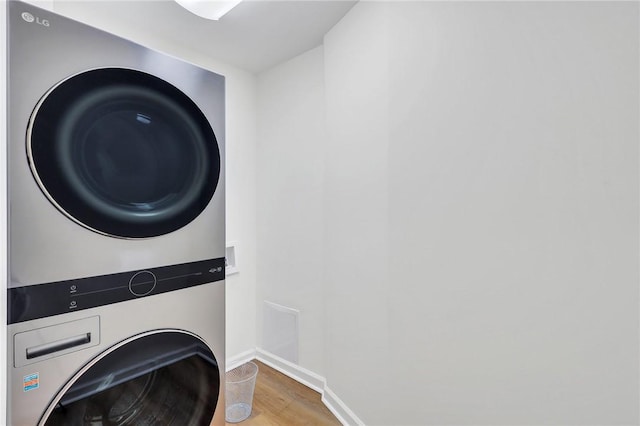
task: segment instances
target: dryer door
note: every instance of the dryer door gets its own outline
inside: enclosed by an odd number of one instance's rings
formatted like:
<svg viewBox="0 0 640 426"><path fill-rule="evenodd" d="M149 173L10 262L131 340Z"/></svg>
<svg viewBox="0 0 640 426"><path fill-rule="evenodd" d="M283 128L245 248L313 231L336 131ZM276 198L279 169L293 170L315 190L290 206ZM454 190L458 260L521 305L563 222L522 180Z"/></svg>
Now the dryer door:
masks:
<svg viewBox="0 0 640 426"><path fill-rule="evenodd" d="M219 395L220 383L220 372L214 355L204 342L194 335L177 330L160 330L132 337L103 353L85 367L61 390L38 424L47 426L62 425L120 426L131 425L209 425L212 420Z"/></svg>
<svg viewBox="0 0 640 426"><path fill-rule="evenodd" d="M71 219L94 231L115 237L140 238L161 235L179 229L194 219L206 208L216 189L220 171L220 153L214 132L204 114L189 97L168 82L146 73L128 69L106 68L83 72L59 83L42 98L33 112L28 128L27 149L31 170L43 192L56 207Z"/></svg>

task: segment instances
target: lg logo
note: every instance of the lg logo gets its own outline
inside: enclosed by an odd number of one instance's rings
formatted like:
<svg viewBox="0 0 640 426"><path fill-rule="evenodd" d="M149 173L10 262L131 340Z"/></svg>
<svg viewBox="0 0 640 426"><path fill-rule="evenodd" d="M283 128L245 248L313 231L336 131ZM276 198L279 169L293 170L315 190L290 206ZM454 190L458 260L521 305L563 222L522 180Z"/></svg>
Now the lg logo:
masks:
<svg viewBox="0 0 640 426"><path fill-rule="evenodd" d="M49 21L45 19L41 19L38 17L36 17L30 13L24 11L21 15L24 21L28 22L29 23L35 22L40 25L47 27L51 26L50 25Z"/></svg>

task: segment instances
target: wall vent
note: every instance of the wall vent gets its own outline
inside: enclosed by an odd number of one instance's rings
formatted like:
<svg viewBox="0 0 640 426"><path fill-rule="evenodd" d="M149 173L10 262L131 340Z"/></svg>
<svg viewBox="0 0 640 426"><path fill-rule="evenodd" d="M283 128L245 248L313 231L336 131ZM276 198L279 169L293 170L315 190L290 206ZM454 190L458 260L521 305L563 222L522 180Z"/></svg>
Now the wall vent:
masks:
<svg viewBox="0 0 640 426"><path fill-rule="evenodd" d="M299 311L295 309L287 307L268 301L264 301L263 318L262 348L265 350L286 360L296 364L298 363L298 333Z"/></svg>

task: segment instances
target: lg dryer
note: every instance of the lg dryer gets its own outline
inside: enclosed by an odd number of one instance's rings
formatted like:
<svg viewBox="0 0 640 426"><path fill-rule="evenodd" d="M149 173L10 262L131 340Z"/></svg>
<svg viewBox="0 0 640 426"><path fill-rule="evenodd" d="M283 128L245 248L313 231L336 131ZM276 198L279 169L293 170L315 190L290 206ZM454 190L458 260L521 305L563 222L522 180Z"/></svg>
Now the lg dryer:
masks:
<svg viewBox="0 0 640 426"><path fill-rule="evenodd" d="M224 77L110 34L21 2L8 1L8 78L9 281L8 300L9 424L203 424L224 422L220 374L224 371ZM162 399L162 407L150 403Z"/></svg>

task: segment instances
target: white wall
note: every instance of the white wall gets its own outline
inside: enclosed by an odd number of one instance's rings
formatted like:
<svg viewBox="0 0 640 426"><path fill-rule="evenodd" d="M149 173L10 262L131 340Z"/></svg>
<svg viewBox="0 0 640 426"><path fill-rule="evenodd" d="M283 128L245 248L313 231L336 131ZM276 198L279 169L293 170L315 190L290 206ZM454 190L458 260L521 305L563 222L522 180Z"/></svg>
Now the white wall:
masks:
<svg viewBox="0 0 640 426"><path fill-rule="evenodd" d="M256 225L256 166L256 80L254 75L238 70L220 72L227 77L227 122L226 165L227 169L226 206L226 223L227 241L234 241L236 245L236 256L239 267L239 273L227 277L226 286L226 349L227 359L247 351L255 349L256 345Z"/></svg>
<svg viewBox="0 0 640 426"><path fill-rule="evenodd" d="M267 298L324 319L324 330L302 330L300 351L325 349L323 359L301 357L301 364L325 376L329 388L367 424L550 425L639 424L638 170L638 5L633 3L507 3L360 2L326 35L323 47L281 65L259 77L258 176L258 303ZM325 129L317 119L325 114Z"/></svg>
<svg viewBox="0 0 640 426"><path fill-rule="evenodd" d="M318 47L276 67L260 75L258 79L258 104L257 177L257 205L258 209L257 256L258 289L257 316L258 345L263 346L266 338L271 339L275 336L262 336L262 308L264 299L299 310L299 329L298 364L321 375L324 371L323 360L324 342L323 275L327 266L323 256L323 171L325 143L323 48Z"/></svg>
<svg viewBox="0 0 640 426"><path fill-rule="evenodd" d="M327 314L326 377L330 388L368 424L639 424L638 281L638 3L442 3L422 2L390 3L360 2L324 39L329 142L326 146L325 262L331 266L324 282Z"/></svg>
<svg viewBox="0 0 640 426"><path fill-rule="evenodd" d="M400 424L407 416L396 416L396 410L390 405L404 393L404 388L394 389L389 385L394 366L390 360L396 349L390 344L389 299L395 295L395 284L390 281L389 257L395 249L389 245L389 176L388 153L390 148L389 121L389 29L387 23L388 5L384 3L359 3L325 36L325 73L328 141L325 145L325 263L325 292L326 330L325 357L327 385L367 424Z"/></svg>

